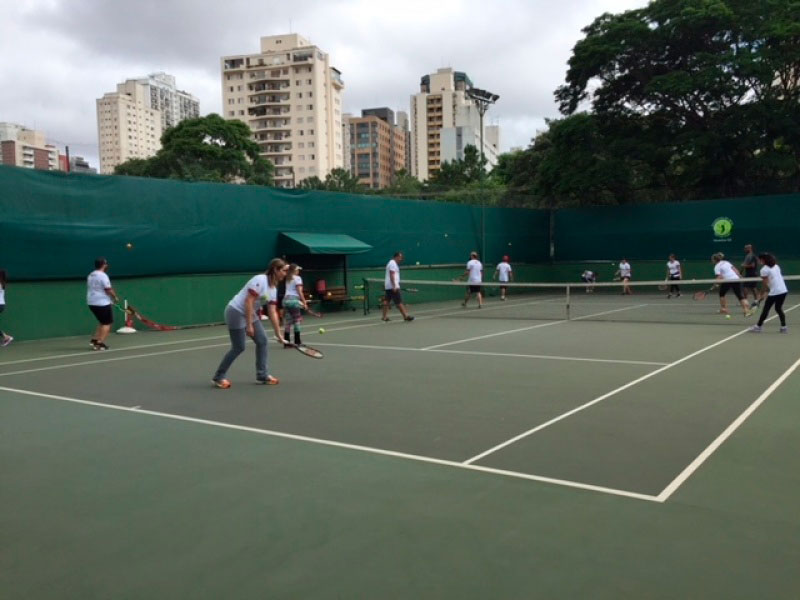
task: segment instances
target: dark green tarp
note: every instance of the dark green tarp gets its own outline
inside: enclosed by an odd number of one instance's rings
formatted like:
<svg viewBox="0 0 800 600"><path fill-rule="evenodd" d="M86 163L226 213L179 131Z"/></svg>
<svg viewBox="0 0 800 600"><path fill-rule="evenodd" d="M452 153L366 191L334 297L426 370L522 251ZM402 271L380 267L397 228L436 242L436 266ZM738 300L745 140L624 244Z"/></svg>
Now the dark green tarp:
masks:
<svg viewBox="0 0 800 600"><path fill-rule="evenodd" d="M340 255L359 254L372 250L372 246L346 234L340 234L297 232L282 232L279 237L278 246L279 252L287 255L310 254L335 254Z"/></svg>

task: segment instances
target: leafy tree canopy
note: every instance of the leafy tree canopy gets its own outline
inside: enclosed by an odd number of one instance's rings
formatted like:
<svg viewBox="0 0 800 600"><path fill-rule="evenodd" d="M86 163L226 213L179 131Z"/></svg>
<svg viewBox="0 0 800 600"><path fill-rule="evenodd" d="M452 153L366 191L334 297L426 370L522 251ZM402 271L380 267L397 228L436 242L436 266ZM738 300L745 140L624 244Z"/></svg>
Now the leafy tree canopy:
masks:
<svg viewBox="0 0 800 600"><path fill-rule="evenodd" d="M260 148L250 137L251 133L247 125L239 120L226 120L214 113L203 117L185 120L164 132L161 139L162 147L155 156L148 159L132 159L115 168L115 174L143 176L191 181L238 182L262 185L273 185L273 164L260 156Z"/></svg>

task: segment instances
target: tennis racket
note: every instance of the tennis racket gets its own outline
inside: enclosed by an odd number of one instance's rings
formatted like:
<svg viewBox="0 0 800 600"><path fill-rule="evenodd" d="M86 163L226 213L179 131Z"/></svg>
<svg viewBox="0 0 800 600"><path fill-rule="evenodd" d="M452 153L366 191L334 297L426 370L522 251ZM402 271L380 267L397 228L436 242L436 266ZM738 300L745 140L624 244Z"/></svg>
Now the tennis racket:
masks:
<svg viewBox="0 0 800 600"><path fill-rule="evenodd" d="M707 290L702 290L698 291L693 294L693 300L700 301L705 300L709 293L713 291L716 286L712 286Z"/></svg>
<svg viewBox="0 0 800 600"><path fill-rule="evenodd" d="M180 328L177 326L165 325L157 323L144 316L131 305L129 303L126 308L119 305L116 306L130 316L135 318L145 325L148 328L160 331L173 331Z"/></svg>
<svg viewBox="0 0 800 600"><path fill-rule="evenodd" d="M668 288L667 280L665 280L665 282L663 284L659 284L658 287L659 291L666 291Z"/></svg>
<svg viewBox="0 0 800 600"><path fill-rule="evenodd" d="M305 356L317 359L321 359L324 358L324 354L319 350L305 344L296 344L292 343L287 340L286 345L293 347ZM277 341L282 342L281 338L276 338Z"/></svg>
<svg viewBox="0 0 800 600"><path fill-rule="evenodd" d="M420 291L417 288L409 287L408 288L404 287L400 289L402 290L402 291L410 293L416 293Z"/></svg>

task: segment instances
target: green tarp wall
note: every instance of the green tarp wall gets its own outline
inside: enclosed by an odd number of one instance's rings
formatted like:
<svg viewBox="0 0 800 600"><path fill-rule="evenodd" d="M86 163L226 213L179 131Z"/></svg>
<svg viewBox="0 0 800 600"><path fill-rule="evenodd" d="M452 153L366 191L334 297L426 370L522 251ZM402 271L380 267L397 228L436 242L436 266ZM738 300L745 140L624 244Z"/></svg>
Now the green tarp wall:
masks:
<svg viewBox="0 0 800 600"><path fill-rule="evenodd" d="M606 207L593 207L557 210L554 217L554 234L555 259L559 261L626 258L630 260L665 259L672 252L682 259L707 259L712 254L719 251L732 256L740 256L744 243L752 243L758 251L771 251L781 259L800 258L800 195L786 195L679 203Z"/></svg>
<svg viewBox="0 0 800 600"><path fill-rule="evenodd" d="M81 279L92 269L95 256L105 256L113 266L111 272L115 277L199 273L256 272L264 269L269 259L277 255L279 232L346 233L374 247L371 251L348 258L352 268L383 265L396 250L404 250L407 264L465 263L471 250L481 250L482 217L485 213L487 263L492 263L508 252L519 262L544 262L549 256L549 212L520 209L488 208L483 211L480 206L404 200L373 196L136 178L46 172L0 166L0 263L13 280Z"/></svg>

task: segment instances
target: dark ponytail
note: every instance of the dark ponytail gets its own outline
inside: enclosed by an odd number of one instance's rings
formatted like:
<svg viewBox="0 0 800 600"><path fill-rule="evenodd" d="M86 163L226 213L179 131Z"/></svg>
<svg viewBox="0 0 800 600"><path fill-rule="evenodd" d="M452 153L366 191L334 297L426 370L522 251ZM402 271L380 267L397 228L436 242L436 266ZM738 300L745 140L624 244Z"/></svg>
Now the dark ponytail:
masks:
<svg viewBox="0 0 800 600"><path fill-rule="evenodd" d="M763 261L767 266L772 267L776 266L776 260L775 256L770 253L759 253L759 259Z"/></svg>

